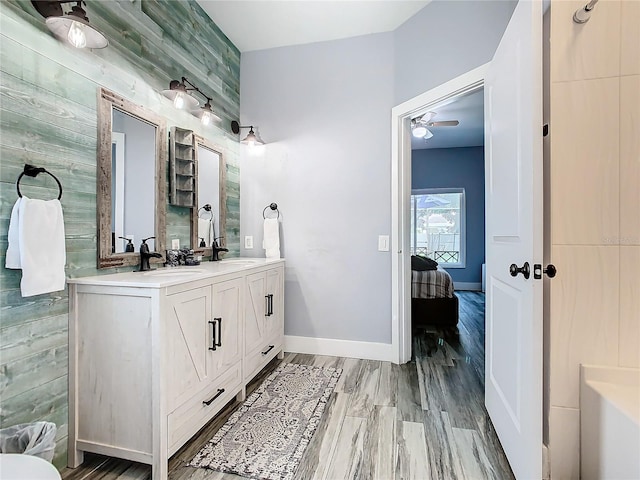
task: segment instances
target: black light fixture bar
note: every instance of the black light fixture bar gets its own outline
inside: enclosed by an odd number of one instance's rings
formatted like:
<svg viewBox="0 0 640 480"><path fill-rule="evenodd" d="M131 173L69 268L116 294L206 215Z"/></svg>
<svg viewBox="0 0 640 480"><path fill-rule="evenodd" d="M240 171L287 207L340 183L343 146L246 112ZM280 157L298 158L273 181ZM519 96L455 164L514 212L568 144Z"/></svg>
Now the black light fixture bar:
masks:
<svg viewBox="0 0 640 480"><path fill-rule="evenodd" d="M174 101L175 108L182 108L182 105L176 102L176 97L183 93L183 98L188 104L185 106L193 110L198 107L199 103L196 98L192 96L190 92L197 92L206 99L206 103L196 112L191 111L196 116L200 118L203 125L208 125L215 121L221 121L220 117L213 112L211 102L213 99L204 93L200 88L183 76L180 81L174 80L170 81L169 89L162 92L164 96Z"/></svg>

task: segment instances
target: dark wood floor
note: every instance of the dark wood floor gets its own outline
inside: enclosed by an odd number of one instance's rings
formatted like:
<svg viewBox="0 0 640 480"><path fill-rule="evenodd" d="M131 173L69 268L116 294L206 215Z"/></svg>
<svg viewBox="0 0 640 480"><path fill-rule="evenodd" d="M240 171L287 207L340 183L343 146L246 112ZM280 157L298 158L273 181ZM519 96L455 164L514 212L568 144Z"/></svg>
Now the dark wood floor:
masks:
<svg viewBox="0 0 640 480"><path fill-rule="evenodd" d="M305 453L297 473L297 480L377 479L382 480L403 480L510 479L514 478L484 407L484 294L475 292L457 292L460 299L460 321L458 335L436 330L420 331L414 339L414 358L409 364L397 365L385 362L296 354L286 354L284 361L295 363L343 368L344 372L318 429ZM219 428L239 404L231 404L170 460L170 480L239 480L238 476L189 467L185 465ZM85 463L77 469L63 471L63 479L146 480L150 478L150 466L88 454ZM250 386L249 393L280 363L276 359Z"/></svg>

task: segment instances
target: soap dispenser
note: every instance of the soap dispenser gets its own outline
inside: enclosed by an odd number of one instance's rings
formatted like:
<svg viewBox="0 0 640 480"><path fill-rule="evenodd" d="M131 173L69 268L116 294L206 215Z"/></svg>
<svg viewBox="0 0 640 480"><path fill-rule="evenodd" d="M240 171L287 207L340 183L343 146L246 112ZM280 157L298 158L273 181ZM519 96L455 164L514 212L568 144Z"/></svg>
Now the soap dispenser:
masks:
<svg viewBox="0 0 640 480"><path fill-rule="evenodd" d="M131 239L126 237L117 237L124 240L127 240L128 242L125 248L125 252L129 253L134 252L134 246Z"/></svg>

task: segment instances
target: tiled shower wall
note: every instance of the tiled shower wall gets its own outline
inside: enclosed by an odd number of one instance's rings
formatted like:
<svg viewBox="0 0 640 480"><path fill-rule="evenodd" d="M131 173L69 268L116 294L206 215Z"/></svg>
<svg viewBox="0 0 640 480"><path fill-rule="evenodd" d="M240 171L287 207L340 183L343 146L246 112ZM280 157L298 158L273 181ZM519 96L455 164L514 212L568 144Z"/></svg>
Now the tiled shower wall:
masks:
<svg viewBox="0 0 640 480"><path fill-rule="evenodd" d="M73 277L116 272L96 270L96 100L98 87L103 86L165 117L168 125L192 129L221 148L227 162L227 245L232 253L239 253L239 149L237 137L230 133L230 121L239 117L240 52L210 20L195 1L134 0L121 2L92 0L86 3L89 19L111 40L108 48L94 51L76 50L55 40L29 0L0 0L0 382L0 428L20 423L44 420L56 422L58 430L55 464L60 467L66 463L68 353L67 348L68 297L66 291L26 298L20 297L20 271L4 269L9 216L16 197L15 182L25 163L46 167L59 178L63 186L62 206L65 220L67 262L66 275ZM213 104L223 121L220 126L204 130L197 119L188 113L176 111L170 102L159 93L172 79L186 76L214 98ZM189 237L189 209L168 206L167 211L167 239L180 238L183 246ZM26 194L35 198L53 198L57 190L52 178L42 175L35 179L24 178L20 185Z"/></svg>
<svg viewBox="0 0 640 480"><path fill-rule="evenodd" d="M550 282L550 434L549 443L552 480L579 479L579 365L586 364L640 367L640 202L640 39L640 2L633 0L603 0L598 3L588 23L579 25L572 21L573 12L586 4L584 0L551 2L550 70L551 212L551 260L558 269L558 276Z"/></svg>

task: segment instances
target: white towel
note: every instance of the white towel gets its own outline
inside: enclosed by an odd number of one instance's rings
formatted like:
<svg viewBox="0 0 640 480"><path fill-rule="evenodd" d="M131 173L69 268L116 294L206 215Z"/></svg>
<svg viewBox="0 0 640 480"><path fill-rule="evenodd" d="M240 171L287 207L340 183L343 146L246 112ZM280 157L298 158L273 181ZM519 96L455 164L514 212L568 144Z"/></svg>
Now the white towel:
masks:
<svg viewBox="0 0 640 480"><path fill-rule="evenodd" d="M22 268L21 290L22 296L26 297L64 290L66 281L64 268L66 260L64 225L61 205L58 199L47 201L30 199L24 196L15 203L19 206L13 209L10 224L10 245L7 251L7 268ZM19 263L16 263L16 250L19 250ZM16 244L15 225L17 223L17 246Z"/></svg>
<svg viewBox="0 0 640 480"><path fill-rule="evenodd" d="M280 258L280 250L279 227L279 222L277 218L266 218L264 221L264 226L263 247L265 250L265 254L266 258Z"/></svg>
<svg viewBox="0 0 640 480"><path fill-rule="evenodd" d="M19 221L19 209L22 198L19 196L13 207L10 219L8 234L8 249L7 247L5 266L9 269L21 269L20 258L18 225Z"/></svg>
<svg viewBox="0 0 640 480"><path fill-rule="evenodd" d="M200 242L200 238L204 238L207 247L211 247L213 239L212 229L213 223L211 220L207 219L198 218L198 246Z"/></svg>

